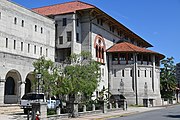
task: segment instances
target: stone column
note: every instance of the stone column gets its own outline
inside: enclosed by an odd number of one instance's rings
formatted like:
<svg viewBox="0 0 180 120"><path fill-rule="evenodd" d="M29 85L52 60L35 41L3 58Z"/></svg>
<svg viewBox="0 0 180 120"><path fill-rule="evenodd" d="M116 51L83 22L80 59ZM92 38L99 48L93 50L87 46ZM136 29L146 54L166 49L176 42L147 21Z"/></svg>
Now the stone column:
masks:
<svg viewBox="0 0 180 120"><path fill-rule="evenodd" d="M152 89L154 92L154 82L156 75L155 76L156 71L155 73L155 66L156 68L155 63L155 56L153 54L152 58L153 56L152 60L153 64L152 75Z"/></svg>
<svg viewBox="0 0 180 120"><path fill-rule="evenodd" d="M109 108L111 111L112 107L112 103L109 103Z"/></svg>
<svg viewBox="0 0 180 120"><path fill-rule="evenodd" d="M57 115L60 115L61 113L61 108L59 107L57 107L56 112Z"/></svg>
<svg viewBox="0 0 180 120"><path fill-rule="evenodd" d="M92 104L92 111L95 111L95 104Z"/></svg>
<svg viewBox="0 0 180 120"><path fill-rule="evenodd" d="M5 86L5 79L0 78L0 104L4 104L4 100Z"/></svg>
<svg viewBox="0 0 180 120"><path fill-rule="evenodd" d="M107 113L107 101L105 99L103 102L103 113Z"/></svg>
<svg viewBox="0 0 180 120"><path fill-rule="evenodd" d="M118 103L116 101L115 105L117 109L118 107Z"/></svg>
<svg viewBox="0 0 180 120"><path fill-rule="evenodd" d="M20 97L22 97L25 93L25 81L21 82L21 86L20 84L21 89L19 90L21 90L20 93L21 91L20 95L21 93Z"/></svg>
<svg viewBox="0 0 180 120"><path fill-rule="evenodd" d="M135 98L135 102L137 106L138 104L138 70L137 57L137 53L135 53L134 55L133 53L134 65L134 69L133 67L134 71L133 79L134 83L133 81L134 85L132 86L134 86Z"/></svg>
<svg viewBox="0 0 180 120"><path fill-rule="evenodd" d="M47 118L47 103L45 102L33 102L35 103L31 103L32 107L32 116L31 114L32 118L31 120L35 120L36 114L38 111L40 114L40 119L42 120L46 120Z"/></svg>
<svg viewBox="0 0 180 120"><path fill-rule="evenodd" d="M73 16L73 28L72 35L71 48L71 53L75 53L75 48L76 50L75 46L76 40L76 13L74 13Z"/></svg>
<svg viewBox="0 0 180 120"><path fill-rule="evenodd" d="M79 116L78 109L78 103L76 102L73 103L73 108L72 117L76 118L77 117Z"/></svg>
<svg viewBox="0 0 180 120"><path fill-rule="evenodd" d="M83 112L86 112L86 105L83 105Z"/></svg>

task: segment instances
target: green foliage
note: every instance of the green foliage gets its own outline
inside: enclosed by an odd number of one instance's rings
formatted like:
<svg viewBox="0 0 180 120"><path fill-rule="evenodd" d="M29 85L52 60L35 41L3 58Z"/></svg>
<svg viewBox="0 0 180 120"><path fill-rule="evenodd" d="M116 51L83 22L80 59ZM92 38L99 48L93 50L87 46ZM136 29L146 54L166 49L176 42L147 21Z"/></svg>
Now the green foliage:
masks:
<svg viewBox="0 0 180 120"><path fill-rule="evenodd" d="M162 84L160 86L162 98L172 98L173 96L173 94L176 89L177 84L176 77L176 73L175 69L176 69L174 64L174 60L173 62L174 58L172 56L171 58L163 59L161 62L161 63L163 66L161 69L160 83Z"/></svg>
<svg viewBox="0 0 180 120"><path fill-rule="evenodd" d="M47 115L56 115L56 110L54 109L47 109Z"/></svg>
<svg viewBox="0 0 180 120"><path fill-rule="evenodd" d="M100 75L99 70L99 65L97 62L93 61L90 53L88 52L84 52L84 51L80 54L72 54L70 57L71 64L67 65L63 65L66 66L63 68L55 66L53 62L51 60L47 60L46 61L44 57L42 57L35 62L33 63L34 69L35 67L34 74L41 73L42 75L41 81L43 81L43 84L41 84L42 89L43 87L43 92L48 93L48 96L57 95L65 95L72 94L76 95L79 93L88 96L89 98L98 86L98 80ZM37 84L37 81L34 83Z"/></svg>
<svg viewBox="0 0 180 120"><path fill-rule="evenodd" d="M41 93L42 92L46 93L47 96L52 96L55 92L53 88L56 81L59 75L59 71L58 66L57 68L51 60L46 60L45 57L42 57L40 58L36 61L33 63L33 65L35 69L34 68L34 73L35 75L39 73L40 73L42 77L41 76L40 83L40 88L42 89ZM35 83L36 86L38 84L38 80L36 80Z"/></svg>
<svg viewBox="0 0 180 120"><path fill-rule="evenodd" d="M61 87L61 88L59 87L57 91L60 93L67 94L75 94L80 93L88 95L91 95L97 87L98 86L99 70L99 64L91 59L91 56L89 52L83 52L80 54L72 54L70 58L71 58L71 65L68 65L64 68L63 75L59 77L58 82L58 83Z"/></svg>

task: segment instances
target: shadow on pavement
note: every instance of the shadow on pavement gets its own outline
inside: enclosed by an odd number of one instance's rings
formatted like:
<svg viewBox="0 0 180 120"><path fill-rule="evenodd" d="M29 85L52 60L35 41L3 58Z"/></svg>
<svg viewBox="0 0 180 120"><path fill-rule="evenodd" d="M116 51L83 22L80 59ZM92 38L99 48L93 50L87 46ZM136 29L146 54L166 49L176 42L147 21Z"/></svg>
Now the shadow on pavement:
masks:
<svg viewBox="0 0 180 120"><path fill-rule="evenodd" d="M11 113L8 115L25 115L27 114L21 113Z"/></svg>
<svg viewBox="0 0 180 120"><path fill-rule="evenodd" d="M180 115L165 115L165 117L174 118L180 118Z"/></svg>

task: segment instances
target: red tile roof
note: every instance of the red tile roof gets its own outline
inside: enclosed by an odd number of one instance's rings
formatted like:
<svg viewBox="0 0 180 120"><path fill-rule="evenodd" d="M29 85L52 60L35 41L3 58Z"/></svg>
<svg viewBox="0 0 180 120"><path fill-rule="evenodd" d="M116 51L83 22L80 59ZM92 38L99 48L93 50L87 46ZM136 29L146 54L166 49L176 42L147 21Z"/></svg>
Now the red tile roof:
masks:
<svg viewBox="0 0 180 120"><path fill-rule="evenodd" d="M148 53L155 54L159 55L162 60L164 57L165 56L161 54L147 49L146 48L142 48L130 43L126 42L120 42L122 43L118 43L114 45L107 50L107 52L111 53L114 52L127 52L142 53Z"/></svg>
<svg viewBox="0 0 180 120"><path fill-rule="evenodd" d="M95 8L95 6L82 2L78 1L71 1L73 2L68 2L60 4L53 5L49 6L39 7L41 8L36 8L32 9L33 11L43 15L49 16L47 15L55 15L69 13L76 12L74 11L86 9Z"/></svg>

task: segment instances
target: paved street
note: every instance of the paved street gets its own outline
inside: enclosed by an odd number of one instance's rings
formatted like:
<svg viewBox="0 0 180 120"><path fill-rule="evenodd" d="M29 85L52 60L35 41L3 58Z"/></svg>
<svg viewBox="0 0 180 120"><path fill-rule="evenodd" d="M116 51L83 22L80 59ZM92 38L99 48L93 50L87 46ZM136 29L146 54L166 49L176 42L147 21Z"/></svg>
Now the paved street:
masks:
<svg viewBox="0 0 180 120"><path fill-rule="evenodd" d="M179 120L180 118L180 105L175 105L177 106L172 106L162 109L152 111L146 112L140 114L136 114L128 116L121 117L117 118L109 119L107 120Z"/></svg>

